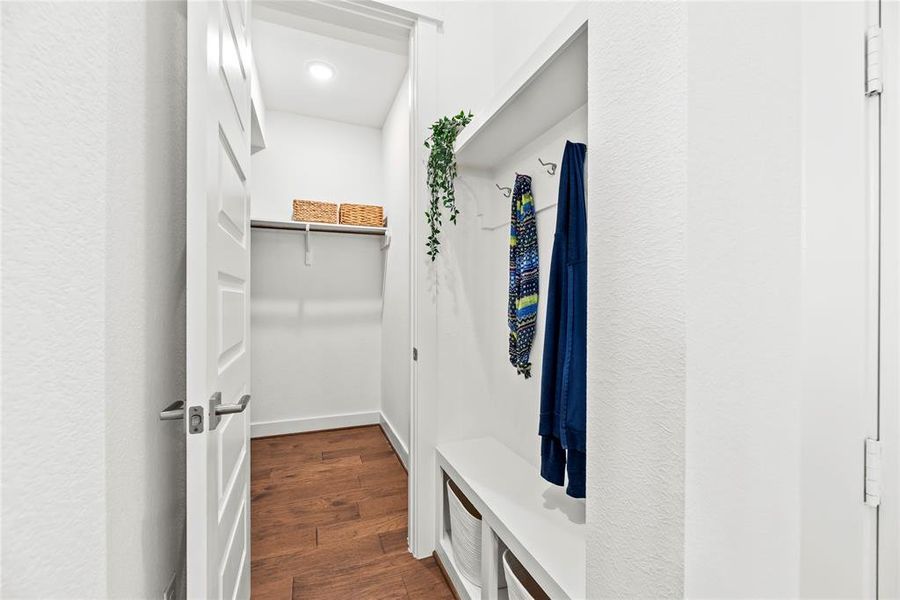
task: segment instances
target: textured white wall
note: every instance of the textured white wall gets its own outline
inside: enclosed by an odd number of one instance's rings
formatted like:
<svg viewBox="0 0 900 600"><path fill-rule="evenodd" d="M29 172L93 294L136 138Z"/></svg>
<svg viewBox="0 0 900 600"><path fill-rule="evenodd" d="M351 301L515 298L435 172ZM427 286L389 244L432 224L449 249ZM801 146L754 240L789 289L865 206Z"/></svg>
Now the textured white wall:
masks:
<svg viewBox="0 0 900 600"><path fill-rule="evenodd" d="M3 346L2 595L9 597L158 597L181 562L184 512L182 435L177 424L160 424L157 411L183 394L184 108L184 2L152 3L4 3L2 7L3 47Z"/></svg>
<svg viewBox="0 0 900 600"><path fill-rule="evenodd" d="M687 10L684 4L634 3L593 3L590 8L589 45L588 253L589 257L588 317L588 407L587 588L589 597L673 597L683 595L684 468L686 277L685 215L687 195Z"/></svg>
<svg viewBox="0 0 900 600"><path fill-rule="evenodd" d="M688 107L687 302L687 384L685 506L685 595L691 597L796 597L800 592L800 465L802 382L801 357L801 127L800 3L696 3L688 4L688 49L689 71ZM811 412L807 426L822 427L827 421Z"/></svg>
<svg viewBox="0 0 900 600"><path fill-rule="evenodd" d="M409 442L410 412L410 213L409 133L409 82L406 76L401 83L382 129L382 151L385 207L391 234L391 246L383 253L385 274L382 319L382 334L381 411L404 445L408 450Z"/></svg>
<svg viewBox="0 0 900 600"><path fill-rule="evenodd" d="M383 195L380 129L354 125L271 110L266 113L266 149L252 156L252 174L251 219L291 220L292 199L308 199L339 203L383 204Z"/></svg>
<svg viewBox="0 0 900 600"><path fill-rule="evenodd" d="M2 245L3 316L2 589L3 597L100 597L106 595L105 382L105 227L107 164L106 160L107 8L100 4L2 3L3 204Z"/></svg>
<svg viewBox="0 0 900 600"><path fill-rule="evenodd" d="M827 247L845 243L848 251L820 266L819 284L850 288L814 299L832 308L860 296L853 242L865 218L842 201L865 188L856 184L844 197L829 190L855 180L848 158L835 158L841 169L803 168L811 154L823 161L823 147L859 146L851 122L860 115L860 62L809 55L801 66L804 35L831 48L834 36L848 45L844 57L859 47L853 4L839 6L844 18L803 21L800 3L690 3L683 5L598 4L591 8L590 175L589 413L588 586L589 596L790 597L854 590L840 595L858 596L865 565L874 559L859 528L861 461L823 463L822 456L847 439L846 457L866 434L846 432L857 415L851 405L844 419L836 416L846 403L837 393L827 411L822 404L830 389L805 398L803 364L810 363L811 381L831 388L860 383L854 376L864 353L846 347L859 341L862 320L843 309L818 322L803 320L804 265L832 257ZM801 87L808 74L841 69L850 77L821 75L815 81L829 91L808 98ZM839 358L823 373L824 349L837 338L842 343L826 355ZM806 200L815 218L803 218L804 188L821 190ZM843 519L831 509L844 497L849 497ZM636 52L632 41L637 32L651 41ZM802 118L812 105L819 120ZM803 233L820 246L804 246ZM804 349L804 339L821 341ZM838 332L846 324L854 335Z"/></svg>

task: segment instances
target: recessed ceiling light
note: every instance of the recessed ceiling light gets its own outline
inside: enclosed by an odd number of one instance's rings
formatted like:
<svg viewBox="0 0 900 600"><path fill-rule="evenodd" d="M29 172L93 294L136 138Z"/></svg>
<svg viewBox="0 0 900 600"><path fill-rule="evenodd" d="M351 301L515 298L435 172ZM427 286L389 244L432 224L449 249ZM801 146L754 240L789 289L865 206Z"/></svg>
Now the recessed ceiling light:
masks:
<svg viewBox="0 0 900 600"><path fill-rule="evenodd" d="M307 70L312 78L318 81L327 81L332 79L335 74L335 68L331 65L322 61L312 61L307 64Z"/></svg>

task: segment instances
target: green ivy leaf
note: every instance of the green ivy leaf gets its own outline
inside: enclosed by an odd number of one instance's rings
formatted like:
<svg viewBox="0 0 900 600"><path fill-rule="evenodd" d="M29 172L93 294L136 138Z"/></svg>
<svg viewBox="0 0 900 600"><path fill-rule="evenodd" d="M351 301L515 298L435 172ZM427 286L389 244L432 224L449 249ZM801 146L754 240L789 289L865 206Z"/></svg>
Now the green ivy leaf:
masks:
<svg viewBox="0 0 900 600"><path fill-rule="evenodd" d="M429 127L432 135L423 143L430 153L427 163L427 182L431 195L429 209L425 214L430 230L427 242L428 254L434 262L438 253L440 227L442 220L441 205L448 210L451 223L456 224L459 211L456 206L453 182L457 175L457 167L453 147L459 132L472 121L472 112L461 111L452 117L441 117Z"/></svg>

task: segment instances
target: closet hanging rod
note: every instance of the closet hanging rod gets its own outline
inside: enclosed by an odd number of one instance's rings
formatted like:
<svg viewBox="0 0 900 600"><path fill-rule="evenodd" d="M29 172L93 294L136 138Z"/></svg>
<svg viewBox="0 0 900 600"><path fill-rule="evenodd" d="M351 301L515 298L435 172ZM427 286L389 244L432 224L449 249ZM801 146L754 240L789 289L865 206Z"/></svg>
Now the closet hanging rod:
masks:
<svg viewBox="0 0 900 600"><path fill-rule="evenodd" d="M387 234L387 227L377 227L324 223L288 221L255 220L251 220L251 227L255 229L269 229L304 232L308 231L319 232L344 233L362 235L375 235L382 236Z"/></svg>

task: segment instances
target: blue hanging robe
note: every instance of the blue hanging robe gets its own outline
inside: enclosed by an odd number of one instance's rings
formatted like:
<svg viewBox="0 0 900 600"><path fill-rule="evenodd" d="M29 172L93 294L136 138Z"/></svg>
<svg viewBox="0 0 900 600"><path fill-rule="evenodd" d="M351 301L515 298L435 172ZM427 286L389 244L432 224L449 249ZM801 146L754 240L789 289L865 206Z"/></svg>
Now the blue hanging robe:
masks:
<svg viewBox="0 0 900 600"><path fill-rule="evenodd" d="M508 325L509 329L509 361L526 379L531 376L530 354L536 327L539 283L538 276L539 261L534 200L531 191L531 177L517 173L512 196L509 247Z"/></svg>
<svg viewBox="0 0 900 600"><path fill-rule="evenodd" d="M569 478L566 494L578 498L585 497L586 427L586 336L587 260L584 180L585 144L567 141L562 162L557 210L557 221L551 261L542 371L539 431L541 438L541 476L555 485L564 485L566 470Z"/></svg>

